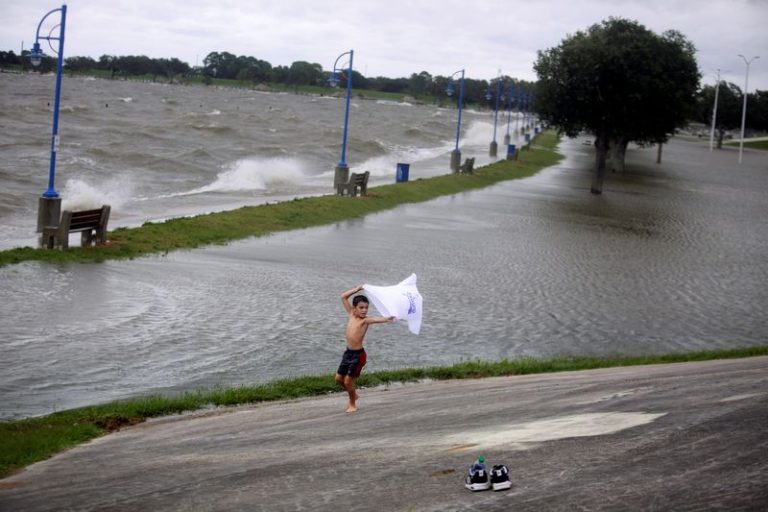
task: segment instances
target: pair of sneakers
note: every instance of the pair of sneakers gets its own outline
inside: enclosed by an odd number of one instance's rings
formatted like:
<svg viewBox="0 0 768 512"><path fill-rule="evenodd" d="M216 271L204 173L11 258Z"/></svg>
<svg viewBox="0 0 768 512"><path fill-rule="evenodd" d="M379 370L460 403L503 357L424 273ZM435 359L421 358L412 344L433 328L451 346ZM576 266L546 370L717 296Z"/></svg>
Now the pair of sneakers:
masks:
<svg viewBox="0 0 768 512"><path fill-rule="evenodd" d="M504 464L494 465L490 473L486 470L484 458L481 456L470 466L468 474L465 480L465 487L472 491L481 491L491 489L495 491L505 490L511 488L511 482L508 470Z"/></svg>

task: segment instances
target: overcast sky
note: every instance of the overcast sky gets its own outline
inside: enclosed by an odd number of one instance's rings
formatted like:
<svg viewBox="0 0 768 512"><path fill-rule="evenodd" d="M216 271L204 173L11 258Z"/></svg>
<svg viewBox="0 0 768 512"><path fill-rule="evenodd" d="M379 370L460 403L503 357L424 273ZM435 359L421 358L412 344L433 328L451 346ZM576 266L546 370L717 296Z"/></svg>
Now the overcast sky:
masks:
<svg viewBox="0 0 768 512"><path fill-rule="evenodd" d="M695 44L703 83L713 84L719 68L723 79L744 87L746 65L738 55L762 57L750 65L749 90L768 90L768 0L401 0L68 0L65 56L144 55L155 58L176 57L193 65L202 65L205 56L213 51L252 56L275 65L289 65L298 60L321 64L328 71L339 54L354 48L354 68L365 76L407 77L420 71L446 76L465 67L468 78L491 79L499 72L528 81L537 79L533 67L538 51L556 46L568 35L613 16L635 20L657 33L676 28ZM62 4L51 0L0 0L0 50L30 49L41 17ZM58 12L47 19L58 20Z"/></svg>

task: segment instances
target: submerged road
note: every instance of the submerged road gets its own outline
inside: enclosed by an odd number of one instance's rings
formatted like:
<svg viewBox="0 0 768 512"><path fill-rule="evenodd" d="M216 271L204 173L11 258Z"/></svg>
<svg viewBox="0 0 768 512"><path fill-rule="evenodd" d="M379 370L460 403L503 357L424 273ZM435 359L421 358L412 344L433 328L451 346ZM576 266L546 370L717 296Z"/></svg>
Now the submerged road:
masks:
<svg viewBox="0 0 768 512"><path fill-rule="evenodd" d="M392 386L361 391L360 412L346 415L342 394L264 405L222 409L150 421L92 441L0 481L0 511L122 510L183 511L200 510L285 511L307 510L401 511L682 510L765 510L768 503L768 357L741 359ZM467 466L481 453L490 465L502 462L509 467L514 486L508 491L471 493L462 486Z"/></svg>

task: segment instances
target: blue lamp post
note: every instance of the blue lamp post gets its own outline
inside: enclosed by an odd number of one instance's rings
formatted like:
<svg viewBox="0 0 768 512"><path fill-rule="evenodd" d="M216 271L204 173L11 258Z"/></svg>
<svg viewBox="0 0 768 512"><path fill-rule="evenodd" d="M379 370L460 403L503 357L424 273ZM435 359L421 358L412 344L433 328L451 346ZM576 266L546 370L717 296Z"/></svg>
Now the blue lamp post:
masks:
<svg viewBox="0 0 768 512"><path fill-rule="evenodd" d="M332 87L337 87L339 83L338 73L342 72L344 69L338 66L339 60L344 56L349 55L347 71L347 84L346 103L343 129L341 157L335 169L334 181L334 185L337 189L337 193L342 194L341 184L348 182L349 178L349 168L346 162L346 154L350 101L352 89L352 73L354 49L341 54L337 57L328 81Z"/></svg>
<svg viewBox="0 0 768 512"><path fill-rule="evenodd" d="M459 80L460 88L458 103L458 117L456 133L456 141L455 148L451 154L450 167L453 172L458 172L460 168L461 154L459 147L459 143L462 111L463 106L465 70L462 69L452 74L448 79L446 93L449 97L453 95L454 91L453 79L458 73L462 74Z"/></svg>
<svg viewBox="0 0 768 512"><path fill-rule="evenodd" d="M526 133L528 130L528 92L524 91L522 95L522 100L523 126L523 133Z"/></svg>
<svg viewBox="0 0 768 512"><path fill-rule="evenodd" d="M506 133L504 139L504 145L507 146L511 143L510 129L511 119L512 106L514 102L515 96L515 92L514 83L511 83L506 93L507 105L507 128Z"/></svg>
<svg viewBox="0 0 768 512"><path fill-rule="evenodd" d="M37 231L42 232L43 226L58 225L59 221L61 200L54 187L55 181L55 174L56 154L59 145L58 128L60 98L62 77L64 44L67 6L62 4L61 8L53 9L42 18L38 25L35 42L29 56L32 66L39 66L44 55L40 47L39 40L58 41L57 68L53 116L48 187L39 199L38 222ZM40 30L44 21L51 15L60 12L60 22L58 26L58 38L51 35L56 27L51 30L47 36L40 36Z"/></svg>
<svg viewBox="0 0 768 512"><path fill-rule="evenodd" d="M498 145L496 141L499 102L500 102L502 90L502 83L500 77L495 78L496 86L495 102L494 117L494 122L493 139L490 145L489 152L489 156L496 157ZM492 81L486 93L486 98L489 102L494 96L491 92L491 87Z"/></svg>

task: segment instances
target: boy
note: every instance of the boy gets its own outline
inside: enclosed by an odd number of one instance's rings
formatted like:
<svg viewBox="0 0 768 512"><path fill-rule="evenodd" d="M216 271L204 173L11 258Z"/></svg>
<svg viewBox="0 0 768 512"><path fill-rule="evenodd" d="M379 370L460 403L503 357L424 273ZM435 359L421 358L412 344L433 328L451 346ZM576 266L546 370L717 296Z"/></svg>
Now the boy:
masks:
<svg viewBox="0 0 768 512"><path fill-rule="evenodd" d="M346 413L352 413L357 412L356 401L359 397L356 391L354 383L366 362L366 355L363 345L364 337L370 324L394 322L395 317L367 317L369 302L366 296L360 295L354 297L352 304L349 303L349 297L363 290L362 285L342 293L341 298L344 307L348 314L348 319L346 329L346 338L347 348L343 355L341 363L335 377L336 382L349 394L349 401Z"/></svg>

